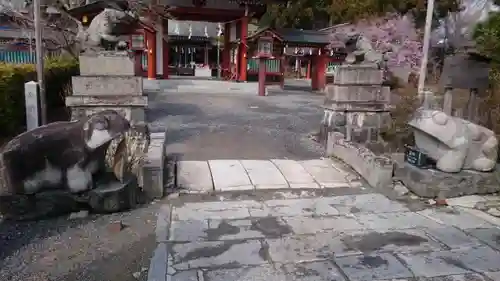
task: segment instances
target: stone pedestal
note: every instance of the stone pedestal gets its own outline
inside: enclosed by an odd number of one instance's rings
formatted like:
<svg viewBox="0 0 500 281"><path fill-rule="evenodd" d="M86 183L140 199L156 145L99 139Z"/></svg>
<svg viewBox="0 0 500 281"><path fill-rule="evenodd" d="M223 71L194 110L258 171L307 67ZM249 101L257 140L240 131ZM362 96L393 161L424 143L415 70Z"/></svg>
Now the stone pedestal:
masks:
<svg viewBox="0 0 500 281"><path fill-rule="evenodd" d="M329 132L333 131L342 133L348 141L352 141L356 143L367 143L380 142L381 140L379 133L382 128L389 126L391 122L390 109L390 92L389 87L382 86L383 78L383 72L375 66L369 65L350 65L346 66L339 66L336 70L334 84L327 87L326 97L324 107L324 117L322 123L323 136L325 143Z"/></svg>
<svg viewBox="0 0 500 281"><path fill-rule="evenodd" d="M412 192L419 196L429 198L452 198L467 195L496 193L500 191L500 167L498 167L492 172L480 172L465 170L455 173L447 173L432 169L421 169L403 161L397 161L394 175L396 180L400 180Z"/></svg>
<svg viewBox="0 0 500 281"><path fill-rule="evenodd" d="M343 161L354 169L372 186L378 188L383 188L392 184L393 163L391 159L380 155L384 150L384 144L380 134L381 130L391 125L390 106L390 88L382 86L383 78L383 72L374 65L349 65L337 67L333 85L328 85L324 107L324 117L322 121L320 137L322 141L326 146L327 155L336 157Z"/></svg>
<svg viewBox="0 0 500 281"><path fill-rule="evenodd" d="M376 155L372 150L361 144L360 144L346 140L343 134L336 132L329 132L326 155L333 156L341 160L348 165L363 177L369 185L377 189L382 190L388 187L392 184L392 179L394 167L394 164L391 158L383 155Z"/></svg>
<svg viewBox="0 0 500 281"><path fill-rule="evenodd" d="M114 110L120 113L133 124L145 121L145 109L148 103L147 96L143 94L143 82L142 77L137 76L135 62L133 55L127 52L107 51L97 52L98 53L82 54L79 59L80 63L80 76L76 76L72 78L73 95L66 97L66 106L71 108L72 116L72 120L77 120L103 110L109 109Z"/></svg>

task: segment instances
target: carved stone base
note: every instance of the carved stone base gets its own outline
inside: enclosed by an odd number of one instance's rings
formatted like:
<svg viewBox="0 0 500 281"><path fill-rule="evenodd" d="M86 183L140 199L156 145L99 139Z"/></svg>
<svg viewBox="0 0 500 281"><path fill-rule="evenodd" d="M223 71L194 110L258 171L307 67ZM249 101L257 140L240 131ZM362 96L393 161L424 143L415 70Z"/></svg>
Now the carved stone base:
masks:
<svg viewBox="0 0 500 281"><path fill-rule="evenodd" d="M71 107L71 120L79 120L88 116L95 113L105 110L114 110L127 119L130 123L134 124L138 123L145 122L145 107L130 107L124 106L122 107L118 106L113 107Z"/></svg>
<svg viewBox="0 0 500 281"><path fill-rule="evenodd" d="M75 195L63 190L42 192L34 195L22 195L6 196L0 197L0 212L5 219L18 220L35 220L67 214L90 208L92 212L101 213L109 213L127 210L136 207L140 199L140 190L137 184L135 177L129 179L124 183L114 180L112 176L97 183L97 188L81 195Z"/></svg>
<svg viewBox="0 0 500 281"><path fill-rule="evenodd" d="M395 179L402 181L407 188L419 196L429 198L452 198L467 195L496 193L500 191L500 166L493 172L485 173L463 170L458 173L447 173L432 169L421 169L405 162L398 161L396 165L395 174Z"/></svg>
<svg viewBox="0 0 500 281"><path fill-rule="evenodd" d="M374 153L370 146L374 146L375 144L368 146L356 143L346 140L343 134L336 132L328 132L327 147L327 156L333 156L338 158L350 166L366 180L373 188L384 189L392 185L392 179L394 163L391 159L383 155L378 155Z"/></svg>

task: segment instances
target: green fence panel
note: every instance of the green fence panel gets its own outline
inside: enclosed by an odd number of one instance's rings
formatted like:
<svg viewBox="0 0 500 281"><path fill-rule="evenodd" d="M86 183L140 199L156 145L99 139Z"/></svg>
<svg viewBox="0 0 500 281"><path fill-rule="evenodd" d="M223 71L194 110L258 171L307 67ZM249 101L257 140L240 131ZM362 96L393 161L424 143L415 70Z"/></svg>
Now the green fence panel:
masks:
<svg viewBox="0 0 500 281"><path fill-rule="evenodd" d="M259 67L258 67L259 65L257 60L252 58L253 59L248 60L248 68L246 68L250 71L254 71L257 72Z"/></svg>
<svg viewBox="0 0 500 281"><path fill-rule="evenodd" d="M142 66L143 70L146 70L148 66L148 58L147 53L143 52L141 58Z"/></svg>
<svg viewBox="0 0 500 281"><path fill-rule="evenodd" d="M34 64L36 61L36 57L34 53L33 51L33 53L28 50L3 50L5 51L0 51L0 61L2 62L16 64Z"/></svg>
<svg viewBox="0 0 500 281"><path fill-rule="evenodd" d="M327 66L327 72L334 72L336 68L340 65L338 62L329 62Z"/></svg>
<svg viewBox="0 0 500 281"><path fill-rule="evenodd" d="M278 59L269 59L271 60L266 60L266 72L275 73L279 73L280 71L280 62L282 62ZM257 72L259 68L259 64L258 59L253 58L248 60L247 64L247 68L248 70Z"/></svg>

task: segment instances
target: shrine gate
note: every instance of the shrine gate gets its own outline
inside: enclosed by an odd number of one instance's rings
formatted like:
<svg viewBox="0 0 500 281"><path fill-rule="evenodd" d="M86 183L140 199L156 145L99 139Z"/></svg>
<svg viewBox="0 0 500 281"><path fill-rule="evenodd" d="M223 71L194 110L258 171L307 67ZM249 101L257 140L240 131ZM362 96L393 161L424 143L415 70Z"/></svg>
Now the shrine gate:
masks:
<svg viewBox="0 0 500 281"><path fill-rule="evenodd" d="M248 38L248 25L251 18L260 18L266 11L266 4L273 2L285 2L285 0L153 0L148 13L141 18L142 26L129 40L132 45L142 40L145 48L142 63L145 67L144 75L151 79L169 79L169 73L179 74L169 69L169 63L176 61L173 57L178 57L182 60L179 54L180 47L187 44L185 31L178 34L174 32L175 28L171 27L172 21L166 17L173 17L177 21L187 21L216 23L220 28L216 35L224 35L215 39L222 39L220 57L221 73L225 80L248 81L249 76L255 75L258 68L252 57L255 52L258 40L262 35L268 35L274 37L273 49L274 59L268 62L269 76L276 76L275 80L283 85L284 61L285 56L291 55L290 51L298 48L309 50L309 54L304 54L304 59L310 61L308 69L310 74L313 90L322 90L326 84L326 77L327 65L338 59L338 54L334 54L326 48L330 44L331 36L327 33L321 31L263 28ZM93 3L72 9L70 13L77 18L81 19L84 24L89 24L92 18L108 6L105 1L97 1ZM198 31L192 34L196 38L189 44L199 48L211 44L209 38L202 39ZM204 54L204 64L209 63ZM214 36L212 29L208 37Z"/></svg>
<svg viewBox="0 0 500 281"><path fill-rule="evenodd" d="M307 78L311 78L311 84L312 90L324 90L327 82L327 71L329 66L340 63L344 59L345 55L341 49L337 48L334 50L330 49L331 44L337 46L342 42L331 42L332 39L329 33L321 31L311 30L304 30L284 28L273 28L267 27L258 30L248 38L249 46L249 56L248 75L256 76L259 70L258 58L253 58L257 53L260 38L271 38L270 51L272 58L266 60L266 79L268 84L278 80L283 88L288 58L299 56L302 60L307 62ZM233 62L238 64L237 59ZM277 79L272 78L277 76Z"/></svg>

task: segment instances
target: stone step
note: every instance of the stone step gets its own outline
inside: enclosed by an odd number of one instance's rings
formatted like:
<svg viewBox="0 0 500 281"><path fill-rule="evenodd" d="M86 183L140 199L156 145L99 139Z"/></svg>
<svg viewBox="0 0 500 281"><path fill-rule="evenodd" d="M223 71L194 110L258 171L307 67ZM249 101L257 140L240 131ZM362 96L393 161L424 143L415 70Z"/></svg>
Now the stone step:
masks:
<svg viewBox="0 0 500 281"><path fill-rule="evenodd" d="M234 191L281 189L334 188L360 186L359 177L351 172L340 163L330 159L317 159L300 161L281 159L271 160L220 160L198 161L177 161L176 188L185 193L204 193Z"/></svg>

